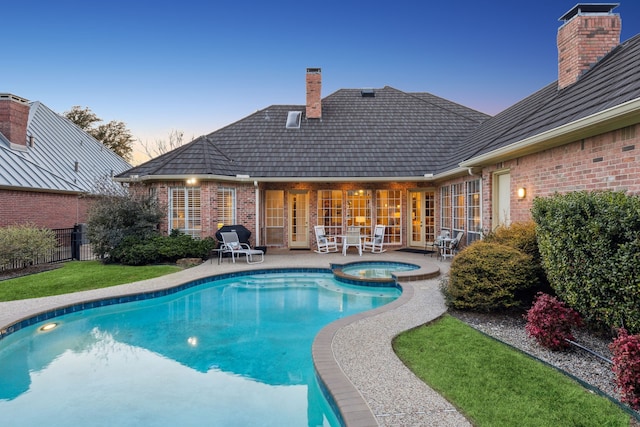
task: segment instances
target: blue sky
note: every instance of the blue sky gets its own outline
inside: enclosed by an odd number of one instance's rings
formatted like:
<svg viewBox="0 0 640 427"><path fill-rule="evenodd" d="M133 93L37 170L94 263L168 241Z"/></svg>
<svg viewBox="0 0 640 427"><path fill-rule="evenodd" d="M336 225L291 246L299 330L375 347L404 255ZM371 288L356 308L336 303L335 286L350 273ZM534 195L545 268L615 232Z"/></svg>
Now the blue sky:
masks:
<svg viewBox="0 0 640 427"><path fill-rule="evenodd" d="M408 0L384 1L215 1L111 0L106 2L36 0L3 2L0 31L5 53L0 75L0 91L39 101L60 114L76 105L90 108L105 121L116 120L125 122L135 138L149 142L166 138L171 130L182 130L187 140L213 131L272 104L305 104L305 68L322 67L322 97L339 89L391 86L401 90L428 92L492 115L557 79L556 31L561 24L557 19L576 4L577 0L495 1L448 1ZM622 41L640 32L640 1L622 0L615 12L622 16Z"/></svg>

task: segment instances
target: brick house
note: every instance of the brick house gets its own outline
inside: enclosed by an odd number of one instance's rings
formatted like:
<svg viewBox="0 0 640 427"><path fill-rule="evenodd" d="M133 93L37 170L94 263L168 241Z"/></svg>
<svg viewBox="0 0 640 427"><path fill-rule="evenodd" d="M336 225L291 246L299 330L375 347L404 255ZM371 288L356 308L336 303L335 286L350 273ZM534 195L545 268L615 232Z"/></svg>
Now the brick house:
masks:
<svg viewBox="0 0 640 427"><path fill-rule="evenodd" d="M111 177L128 169L131 165L65 118L55 113L40 102L30 102L23 98L10 94L0 94L0 227L28 223L47 228L69 228L77 224L86 222L87 207L92 195L104 190L105 186L114 188L120 185L113 182Z"/></svg>
<svg viewBox="0 0 640 427"><path fill-rule="evenodd" d="M310 68L306 73L307 105L273 105L117 176L116 180L155 191L160 200L168 203L168 217L163 230L179 229L197 236L211 236L223 224L242 224L254 232L254 244L294 248L308 248L314 246L313 225L324 224L329 233L341 234L346 226L357 225L365 232L378 223L387 226L386 245L422 248L441 230L464 233L464 242L468 244L496 226L529 219L532 198L559 192L598 189L624 190L636 194L640 189L640 160L637 149L640 118L640 35L620 44L621 17L613 12L616 4L578 4L560 18L565 23L558 29L559 79L493 117L426 93L408 93L389 87L374 89L342 89L321 99L321 69Z"/></svg>

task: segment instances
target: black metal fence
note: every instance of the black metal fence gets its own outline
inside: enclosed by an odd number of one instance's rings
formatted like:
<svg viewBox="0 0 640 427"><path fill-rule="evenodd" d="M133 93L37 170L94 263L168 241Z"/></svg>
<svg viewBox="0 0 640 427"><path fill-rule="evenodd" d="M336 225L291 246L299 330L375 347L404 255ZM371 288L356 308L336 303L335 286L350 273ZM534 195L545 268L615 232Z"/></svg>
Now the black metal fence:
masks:
<svg viewBox="0 0 640 427"><path fill-rule="evenodd" d="M80 224L72 228L56 229L51 229L55 234L57 244L55 248L48 253L34 259L32 265L44 264L76 260L92 260L97 258L94 254L91 246L88 241L86 225ZM17 261L0 267L0 270L8 270L26 267Z"/></svg>

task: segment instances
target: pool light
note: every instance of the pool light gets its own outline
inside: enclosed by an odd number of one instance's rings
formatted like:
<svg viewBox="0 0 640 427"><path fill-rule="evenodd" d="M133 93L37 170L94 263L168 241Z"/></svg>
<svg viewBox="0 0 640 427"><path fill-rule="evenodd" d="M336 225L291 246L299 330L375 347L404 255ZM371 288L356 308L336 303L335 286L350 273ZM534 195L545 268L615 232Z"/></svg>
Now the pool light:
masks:
<svg viewBox="0 0 640 427"><path fill-rule="evenodd" d="M58 326L58 323L52 322L53 323L48 323L44 325L39 328L39 331L46 332L50 331Z"/></svg>

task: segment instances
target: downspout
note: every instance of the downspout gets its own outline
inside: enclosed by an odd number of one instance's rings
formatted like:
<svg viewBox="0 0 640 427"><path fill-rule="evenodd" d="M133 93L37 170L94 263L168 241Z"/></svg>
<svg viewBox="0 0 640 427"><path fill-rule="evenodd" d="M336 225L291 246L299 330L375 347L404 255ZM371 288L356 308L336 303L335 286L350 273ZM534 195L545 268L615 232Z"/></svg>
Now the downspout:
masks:
<svg viewBox="0 0 640 427"><path fill-rule="evenodd" d="M255 246L260 246L261 244L260 239L261 235L260 226L260 215L259 217L260 210L259 201L260 203L259 195L259 191L258 182L254 180L255 198L255 207L256 211L255 212L256 234L256 241Z"/></svg>

